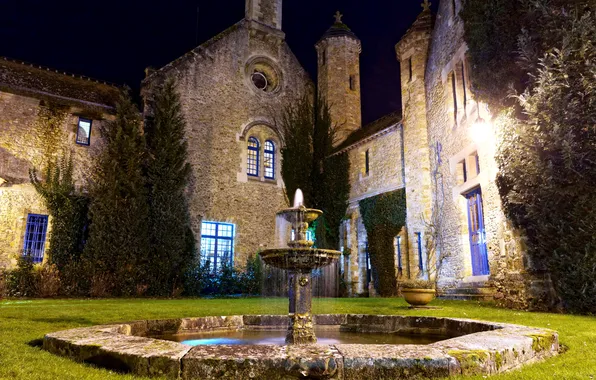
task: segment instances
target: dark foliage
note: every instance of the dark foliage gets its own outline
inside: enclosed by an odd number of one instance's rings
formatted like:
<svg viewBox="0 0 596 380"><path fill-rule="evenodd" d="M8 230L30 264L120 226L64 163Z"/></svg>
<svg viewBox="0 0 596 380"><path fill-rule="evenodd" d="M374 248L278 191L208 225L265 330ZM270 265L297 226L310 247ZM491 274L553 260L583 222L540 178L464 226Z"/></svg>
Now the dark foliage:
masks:
<svg viewBox="0 0 596 380"><path fill-rule="evenodd" d="M286 188L288 201L299 187L303 191L306 206L320 209L325 213L315 223L316 245L321 248L337 249L339 245L339 226L346 213L350 188L349 177L349 160L346 154L332 155L338 126L332 125L329 107L324 99L319 98L313 103L309 97L305 96L299 103L284 110L281 128L283 132L285 145L282 149L282 175Z"/></svg>
<svg viewBox="0 0 596 380"><path fill-rule="evenodd" d="M560 31L569 27L567 14L575 9L582 9L590 3L585 0L467 0L460 15L464 22L465 40L469 48L468 55L471 64L470 77L474 94L477 100L487 103L493 111L499 111L505 108L519 106L514 97L517 94L524 92L526 88L533 86L532 76L536 74L541 57L554 47L553 42L561 39ZM520 109L515 109L518 117L524 116Z"/></svg>
<svg viewBox="0 0 596 380"><path fill-rule="evenodd" d="M382 194L361 200L359 204L363 222L367 232L369 254L373 271L375 283L377 283L377 290L381 296L392 296L397 294L397 285L395 269L394 239L405 224L406 216L406 198L404 189Z"/></svg>
<svg viewBox="0 0 596 380"><path fill-rule="evenodd" d="M32 257L26 254L25 254L17 258L17 266L13 269L7 272L6 277L6 287L8 296L15 297L34 297L38 296L38 282L35 275L34 269L34 265Z"/></svg>
<svg viewBox="0 0 596 380"><path fill-rule="evenodd" d="M195 266L188 269L186 273L184 285L184 294L188 296L221 296L242 295L247 296L260 295L263 284L263 270L260 258L257 256L250 256L244 271L239 270L230 265L223 265L218 272L213 272L209 262L200 263Z"/></svg>
<svg viewBox="0 0 596 380"><path fill-rule="evenodd" d="M145 269L149 267L148 208L146 182L143 175L142 164L145 158L145 143L141 128L140 114L127 92L122 92L118 103L115 120L108 123L100 131L104 140L104 145L91 178L90 231L89 239L84 251L91 277L91 294L96 296L117 295L142 295L147 286Z"/></svg>
<svg viewBox="0 0 596 380"><path fill-rule="evenodd" d="M524 113L523 120L508 119L497 160L500 168L498 184L506 213L516 226L526 232L531 269L548 272L563 306L569 311L585 313L596 313L596 191L596 96L596 21L595 17L596 5L574 8L572 4L564 8L550 4L537 6L542 18L541 24L547 26L550 48L545 50L531 38L520 37L519 50L525 62L530 62L542 51L527 91L517 98ZM529 29L524 35L542 33Z"/></svg>
<svg viewBox="0 0 596 380"><path fill-rule="evenodd" d="M185 126L179 98L174 80L168 79L158 91L152 104L153 116L145 121L146 153L144 170L147 182L149 209L149 250L147 254L147 266L144 271L149 286L147 294L165 296L176 294L182 286L183 275L194 259L194 239L190 225L190 220L187 200L185 194L190 172L190 166L187 161L187 144L184 138Z"/></svg>
<svg viewBox="0 0 596 380"><path fill-rule="evenodd" d="M310 178L312 170L313 161L312 156L313 147L314 119L314 112L311 99L306 95L292 106L286 107L283 111L279 127L282 132L284 140L284 144L281 150L282 163L281 168L281 174L285 185L288 204L292 203L292 198L299 187L302 190L306 204L310 206L313 204L312 188Z"/></svg>
<svg viewBox="0 0 596 380"><path fill-rule="evenodd" d="M55 265L59 271L63 271L67 265L80 260L86 233L88 202L88 198L76 193L73 175L73 166L72 157L63 156L59 162L50 161L46 168L44 180L39 179L35 169L30 170L30 179L36 190L43 199L47 209L52 217L52 232L49 238L49 247L48 251L49 263Z"/></svg>

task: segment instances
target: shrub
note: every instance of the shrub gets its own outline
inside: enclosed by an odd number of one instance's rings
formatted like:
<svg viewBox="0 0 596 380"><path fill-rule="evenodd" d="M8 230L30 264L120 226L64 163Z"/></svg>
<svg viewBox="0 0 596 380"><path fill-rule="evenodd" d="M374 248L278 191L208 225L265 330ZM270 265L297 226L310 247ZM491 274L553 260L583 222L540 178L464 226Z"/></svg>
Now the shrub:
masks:
<svg viewBox="0 0 596 380"><path fill-rule="evenodd" d="M33 270L34 278L36 282L36 294L33 296L43 298L56 297L60 295L61 289L60 273L55 264L45 264L38 266L34 266Z"/></svg>
<svg viewBox="0 0 596 380"><path fill-rule="evenodd" d="M241 275L241 280L242 284L241 289L244 294L249 295L260 295L263 284L263 269L261 260L258 254L252 255L248 258L245 270Z"/></svg>
<svg viewBox="0 0 596 380"><path fill-rule="evenodd" d="M34 265L32 257L28 255L23 255L17 258L17 267L8 271L6 279L6 284L8 296L15 297L36 297L38 293L38 281L37 281L34 269Z"/></svg>
<svg viewBox="0 0 596 380"><path fill-rule="evenodd" d="M7 296L6 277L7 273L4 269L0 269L0 300L5 297Z"/></svg>

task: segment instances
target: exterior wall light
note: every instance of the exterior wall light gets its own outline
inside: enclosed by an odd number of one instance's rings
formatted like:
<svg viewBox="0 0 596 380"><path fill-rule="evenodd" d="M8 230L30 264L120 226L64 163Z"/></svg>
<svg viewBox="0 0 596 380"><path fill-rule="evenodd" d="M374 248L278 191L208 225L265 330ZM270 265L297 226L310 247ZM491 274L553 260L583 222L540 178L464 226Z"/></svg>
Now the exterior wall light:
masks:
<svg viewBox="0 0 596 380"><path fill-rule="evenodd" d="M480 116L480 105L481 104L477 103L478 117L477 119L470 128L470 135L474 142L478 144L482 143L487 141L492 131L492 124L490 120L486 120Z"/></svg>

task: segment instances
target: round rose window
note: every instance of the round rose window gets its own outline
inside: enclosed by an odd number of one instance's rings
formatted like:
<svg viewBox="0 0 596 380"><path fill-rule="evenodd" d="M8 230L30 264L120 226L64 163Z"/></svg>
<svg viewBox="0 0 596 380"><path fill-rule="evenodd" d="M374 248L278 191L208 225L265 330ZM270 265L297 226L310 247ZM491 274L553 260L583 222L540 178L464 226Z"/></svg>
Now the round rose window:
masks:
<svg viewBox="0 0 596 380"><path fill-rule="evenodd" d="M266 91L268 86L268 82L267 78L262 72L256 71L252 74L251 79L256 88L260 90Z"/></svg>

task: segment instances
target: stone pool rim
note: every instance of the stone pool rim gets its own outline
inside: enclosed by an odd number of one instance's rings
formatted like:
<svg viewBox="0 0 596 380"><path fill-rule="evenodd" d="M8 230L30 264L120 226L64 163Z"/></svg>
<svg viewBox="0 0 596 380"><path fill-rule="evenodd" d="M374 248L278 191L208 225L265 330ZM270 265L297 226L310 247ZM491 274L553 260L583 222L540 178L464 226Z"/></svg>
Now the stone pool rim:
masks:
<svg viewBox="0 0 596 380"><path fill-rule="evenodd" d="M558 334L553 330L501 323L466 319L416 316L349 314L326 314L313 316L316 325L362 332L382 332L420 334L441 334L453 337L426 345L352 344L304 345L191 346L180 343L146 337L165 334L205 331L230 331L242 329L279 329L287 326L288 315L242 315L136 321L80 328L50 333L44 336L43 347L46 351L81 362L91 363L143 376L164 376L171 379L247 378L256 379L296 379L305 377L325 379L408 378L437 378L458 375L490 375L514 369L556 355L559 349Z"/></svg>

